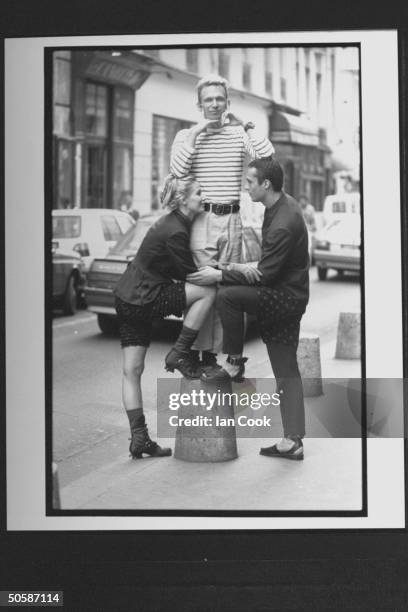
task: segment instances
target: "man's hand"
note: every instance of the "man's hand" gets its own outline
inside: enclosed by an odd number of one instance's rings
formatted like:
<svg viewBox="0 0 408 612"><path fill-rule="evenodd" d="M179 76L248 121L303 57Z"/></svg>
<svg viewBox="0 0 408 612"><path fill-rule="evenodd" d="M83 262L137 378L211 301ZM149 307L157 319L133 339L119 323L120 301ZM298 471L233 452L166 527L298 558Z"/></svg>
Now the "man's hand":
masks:
<svg viewBox="0 0 408 612"><path fill-rule="evenodd" d="M187 141L189 145L193 148L195 147L196 138L209 127L214 129L221 128L219 120L210 120L206 119L201 121L189 129L187 137Z"/></svg>
<svg viewBox="0 0 408 612"><path fill-rule="evenodd" d="M246 279L249 284L255 284L260 281L262 274L257 267L257 263L252 264L250 263L232 263L234 264L229 264L228 269L242 273Z"/></svg>
<svg viewBox="0 0 408 612"><path fill-rule="evenodd" d="M186 280L192 284L203 285L211 285L221 281L222 279L222 271L214 268L210 266L206 266L193 273L187 275Z"/></svg>
<svg viewBox="0 0 408 612"><path fill-rule="evenodd" d="M228 111L227 115L226 115L229 121L229 125L235 126L237 125L241 125L245 131L249 129L254 129L255 126L253 122L245 122L240 118L236 115Z"/></svg>

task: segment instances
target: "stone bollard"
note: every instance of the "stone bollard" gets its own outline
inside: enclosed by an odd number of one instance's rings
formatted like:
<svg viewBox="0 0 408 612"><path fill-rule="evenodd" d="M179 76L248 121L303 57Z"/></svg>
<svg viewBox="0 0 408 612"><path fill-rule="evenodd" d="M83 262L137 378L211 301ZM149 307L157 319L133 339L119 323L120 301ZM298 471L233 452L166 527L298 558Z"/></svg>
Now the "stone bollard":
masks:
<svg viewBox="0 0 408 612"><path fill-rule="evenodd" d="M305 397L316 397L322 395L322 379L320 353L320 341L318 336L314 334L301 334L297 351L298 364L302 380L303 389Z"/></svg>
<svg viewBox="0 0 408 612"><path fill-rule="evenodd" d="M338 359L360 359L361 355L361 318L360 313L347 313L341 312L339 318L335 358Z"/></svg>
<svg viewBox="0 0 408 612"><path fill-rule="evenodd" d="M53 509L61 509L60 494L59 485L58 472L58 468L56 463L52 461L52 505Z"/></svg>
<svg viewBox="0 0 408 612"><path fill-rule="evenodd" d="M205 402L197 406L181 406L179 410L179 418L196 419L199 423L193 426L179 425L176 432L175 441L174 458L191 462L221 462L238 458L234 418L234 405L227 402L225 406L220 402L216 402L211 410L207 410ZM203 391L210 394L232 393L231 381L227 381L215 384L204 382L198 379L190 380L182 377L180 391L191 395L192 391ZM217 418L222 419L230 419L220 424ZM229 425L223 424L228 421Z"/></svg>

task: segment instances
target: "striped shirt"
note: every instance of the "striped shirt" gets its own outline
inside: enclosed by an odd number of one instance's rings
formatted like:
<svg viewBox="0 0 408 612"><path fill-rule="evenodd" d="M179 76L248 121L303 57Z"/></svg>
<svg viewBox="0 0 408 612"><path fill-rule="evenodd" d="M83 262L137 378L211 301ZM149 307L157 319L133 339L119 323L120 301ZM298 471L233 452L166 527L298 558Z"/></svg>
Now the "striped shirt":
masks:
<svg viewBox="0 0 408 612"><path fill-rule="evenodd" d="M196 139L195 148L191 148L186 142L188 130L182 130L177 133L172 147L170 167L171 172L179 178L191 173L195 176L201 187L204 202L215 203L229 203L240 198L242 176L245 158L248 157L252 160L258 158L268 157L274 153L274 148L269 140L248 135L241 126L227 126L217 132L201 132Z"/></svg>

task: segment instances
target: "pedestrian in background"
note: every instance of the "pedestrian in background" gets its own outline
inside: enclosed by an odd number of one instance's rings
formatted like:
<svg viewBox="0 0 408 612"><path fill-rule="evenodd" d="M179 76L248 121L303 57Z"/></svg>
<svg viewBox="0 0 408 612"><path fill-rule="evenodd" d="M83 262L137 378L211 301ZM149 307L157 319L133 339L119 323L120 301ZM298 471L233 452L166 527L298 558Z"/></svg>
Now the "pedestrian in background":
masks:
<svg viewBox="0 0 408 612"><path fill-rule="evenodd" d="M299 203L301 207L304 219L308 230L312 233L316 232L317 227L316 225L315 210L314 206L310 202L308 196L302 193L299 197Z"/></svg>
<svg viewBox="0 0 408 612"><path fill-rule="evenodd" d="M119 200L119 209L124 212L130 214L135 221L140 217L140 215L137 209L133 208L133 199L131 191L122 191Z"/></svg>
<svg viewBox="0 0 408 612"><path fill-rule="evenodd" d="M242 249L242 223L240 213L240 196L244 163L247 158L252 159L268 157L275 151L269 139L256 136L253 131L255 125L251 122L245 122L230 111L229 86L227 80L218 75L207 75L197 83L198 107L203 115L203 120L189 129L184 129L177 133L173 144L171 156L171 171L175 176L182 177L190 173L198 180L202 188L204 210L194 221L191 234L191 248L197 267L208 266L223 268L230 262L240 262ZM222 328L219 318L213 308L194 345L195 351L194 356L196 364L200 364L198 351L202 351L201 366L216 366L216 353L222 349Z"/></svg>
<svg viewBox="0 0 408 612"><path fill-rule="evenodd" d="M162 205L170 209L169 214L161 216L147 233L134 259L128 266L117 285L115 291L120 337L123 355L123 372L122 395L131 430L130 454L134 458L141 458L144 453L158 458L171 455L171 448L162 448L149 437L143 410L141 379L144 368L146 354L151 338L153 317L180 316L185 312L182 330L175 344L164 360L168 371L179 370L185 377L192 378L196 375L190 356L190 349L215 299L215 287L201 287L185 281L187 274L197 271L189 246L191 225L194 218L202 209L201 189L194 177L188 176L180 180L170 175L167 179L161 195Z"/></svg>

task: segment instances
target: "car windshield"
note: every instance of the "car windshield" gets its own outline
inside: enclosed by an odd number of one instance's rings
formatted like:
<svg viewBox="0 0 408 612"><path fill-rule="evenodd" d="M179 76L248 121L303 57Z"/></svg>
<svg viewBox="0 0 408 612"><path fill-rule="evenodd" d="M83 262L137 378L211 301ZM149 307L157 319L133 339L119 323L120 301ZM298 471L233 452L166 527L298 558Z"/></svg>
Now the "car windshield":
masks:
<svg viewBox="0 0 408 612"><path fill-rule="evenodd" d="M81 233L81 216L60 216L54 216L52 219L52 225L53 235L52 233L54 239L63 238L78 238Z"/></svg>
<svg viewBox="0 0 408 612"><path fill-rule="evenodd" d="M346 218L339 222L331 224L326 230L326 234L327 238L334 241L338 239L342 241L348 238L359 242L360 236L360 220L359 216L354 215L350 215L350 217Z"/></svg>
<svg viewBox="0 0 408 612"><path fill-rule="evenodd" d="M152 219L147 219L139 218L134 226L132 226L124 236L110 249L109 253L113 255L120 255L126 257L130 255L135 255L141 244L147 232L152 225L153 224Z"/></svg>

